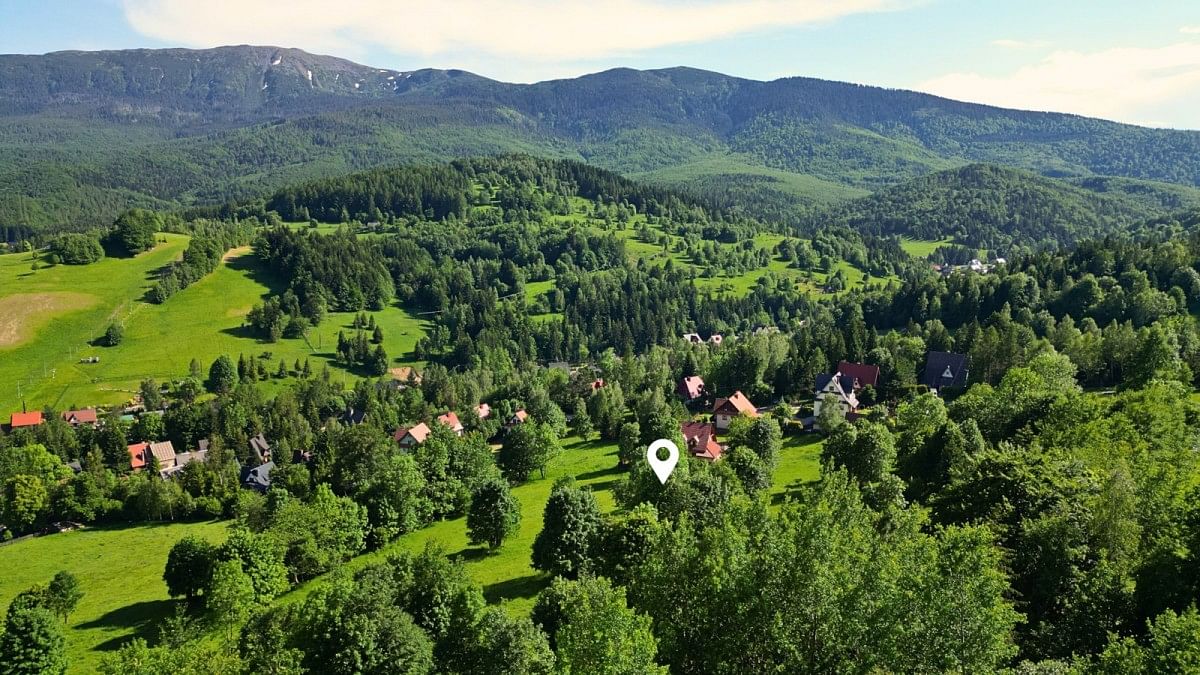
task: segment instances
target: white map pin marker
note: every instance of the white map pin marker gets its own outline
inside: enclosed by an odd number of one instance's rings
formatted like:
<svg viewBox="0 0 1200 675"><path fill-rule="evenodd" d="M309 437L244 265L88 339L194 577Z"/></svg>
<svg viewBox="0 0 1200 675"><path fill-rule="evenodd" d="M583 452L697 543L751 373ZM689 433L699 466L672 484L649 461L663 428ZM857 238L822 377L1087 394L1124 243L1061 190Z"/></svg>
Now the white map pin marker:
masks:
<svg viewBox="0 0 1200 675"><path fill-rule="evenodd" d="M667 439L658 439L649 446L647 453L647 459L661 483L665 484L672 473L679 459L679 452L675 443ZM666 459L659 459L658 450L663 448L668 449L669 455Z"/></svg>

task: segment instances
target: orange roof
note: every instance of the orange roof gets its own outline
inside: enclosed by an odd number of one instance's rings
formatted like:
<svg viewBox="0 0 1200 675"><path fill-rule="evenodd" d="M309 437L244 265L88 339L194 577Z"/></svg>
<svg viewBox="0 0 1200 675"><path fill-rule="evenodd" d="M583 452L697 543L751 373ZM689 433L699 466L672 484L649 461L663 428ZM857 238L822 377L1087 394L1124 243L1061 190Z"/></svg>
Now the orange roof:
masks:
<svg viewBox="0 0 1200 675"><path fill-rule="evenodd" d="M477 414L480 419L485 419L489 417L491 412L490 404L485 403L481 403L476 406L475 410Z"/></svg>
<svg viewBox="0 0 1200 675"><path fill-rule="evenodd" d="M437 421L447 426L456 431L462 430L463 426L460 421L456 413L452 411L450 411L438 417Z"/></svg>
<svg viewBox="0 0 1200 675"><path fill-rule="evenodd" d="M509 424L515 424L524 423L528 417L528 413L523 409L521 409L516 411L509 421Z"/></svg>
<svg viewBox="0 0 1200 675"><path fill-rule="evenodd" d="M126 446L130 455L131 467L135 470L144 468L147 464L149 454L150 444L145 442Z"/></svg>
<svg viewBox="0 0 1200 675"><path fill-rule="evenodd" d="M20 428L24 427L37 426L43 423L43 418L41 410L32 412L12 413L11 420L11 428Z"/></svg>
<svg viewBox="0 0 1200 675"><path fill-rule="evenodd" d="M401 427L396 430L393 437L396 442L401 442L407 437L411 436L416 444L423 443L431 432L430 428L423 422L421 422L409 428Z"/></svg>
<svg viewBox="0 0 1200 675"><path fill-rule="evenodd" d="M752 417L757 417L758 413L756 408L742 392L736 391L733 395L728 398L717 399L712 412L729 415L736 415L740 414Z"/></svg>
<svg viewBox="0 0 1200 675"><path fill-rule="evenodd" d="M67 411L62 413L63 420L73 425L82 424L96 424L98 420L96 409L84 409L82 410Z"/></svg>

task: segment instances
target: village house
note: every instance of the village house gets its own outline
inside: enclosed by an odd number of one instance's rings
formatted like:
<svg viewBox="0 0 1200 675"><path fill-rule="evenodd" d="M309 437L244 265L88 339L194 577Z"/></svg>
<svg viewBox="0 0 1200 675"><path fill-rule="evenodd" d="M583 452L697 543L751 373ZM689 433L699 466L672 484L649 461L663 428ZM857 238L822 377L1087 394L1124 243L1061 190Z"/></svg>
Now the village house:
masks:
<svg viewBox="0 0 1200 675"><path fill-rule="evenodd" d="M422 382L422 378L419 372L411 366L402 366L389 369L389 374L394 384L398 388L403 388L409 386L419 386Z"/></svg>
<svg viewBox="0 0 1200 675"><path fill-rule="evenodd" d="M183 470L188 465L194 462L204 462L208 454L207 449L176 454L176 462L174 467L161 469L161 477L168 478ZM207 445L207 441L203 442Z"/></svg>
<svg viewBox="0 0 1200 675"><path fill-rule="evenodd" d="M702 344L704 341L699 334L695 333L687 333L682 336L682 339L687 342L694 344Z"/></svg>
<svg viewBox="0 0 1200 675"><path fill-rule="evenodd" d="M132 470L139 471L148 467L151 463L152 458L157 461L159 470L174 469L177 465L177 457L171 441L164 441L155 443L145 442L128 445L127 450L130 456L130 462Z"/></svg>
<svg viewBox="0 0 1200 675"><path fill-rule="evenodd" d="M341 415L340 420L343 425L350 426L356 426L362 424L366 419L366 412L363 410L357 410L352 407L348 407L346 411Z"/></svg>
<svg viewBox="0 0 1200 675"><path fill-rule="evenodd" d="M710 337L708 342L713 346L720 346L723 342L723 336L720 334L714 334L710 336Z"/></svg>
<svg viewBox="0 0 1200 675"><path fill-rule="evenodd" d="M39 426L43 423L43 416L41 411L12 413L10 421L10 429L29 428Z"/></svg>
<svg viewBox="0 0 1200 675"><path fill-rule="evenodd" d="M244 487L255 490L261 493L265 493L270 489L271 483L271 474L275 466L274 462L267 462L263 464L247 470L242 478L242 483Z"/></svg>
<svg viewBox="0 0 1200 675"><path fill-rule="evenodd" d="M848 376L854 379L854 383L853 390L856 392L867 386L874 388L878 388L878 383L880 372L879 366L843 361L838 362L838 373L844 376Z"/></svg>
<svg viewBox="0 0 1200 675"><path fill-rule="evenodd" d="M528 413L523 409L519 409L506 421L505 426L510 428L526 422L528 418Z"/></svg>
<svg viewBox="0 0 1200 675"><path fill-rule="evenodd" d="M601 378L597 378L590 383L590 388L593 392L597 391L605 386L605 381Z"/></svg>
<svg viewBox="0 0 1200 675"><path fill-rule="evenodd" d="M686 421L681 423L681 433L684 439L689 453L694 457L708 461L718 461L721 457L723 448L716 440L716 429L713 424L699 421Z"/></svg>
<svg viewBox="0 0 1200 675"><path fill-rule="evenodd" d="M465 430L464 426L460 421L456 413L452 411L450 411L438 417L437 421L447 426L458 436L462 436Z"/></svg>
<svg viewBox="0 0 1200 675"><path fill-rule="evenodd" d="M411 448L424 442L432 431L423 421L411 427L401 427L396 430L393 436L394 440L403 448Z"/></svg>
<svg viewBox="0 0 1200 675"><path fill-rule="evenodd" d="M741 391L736 391L730 397L717 399L712 410L713 417L717 429L723 431L728 429L735 418L739 416L744 416L753 418L759 416L756 408Z"/></svg>
<svg viewBox="0 0 1200 675"><path fill-rule="evenodd" d="M704 397L705 393L705 384L702 378L697 375L681 378L677 386L677 395L688 404Z"/></svg>
<svg viewBox="0 0 1200 675"><path fill-rule="evenodd" d="M480 420L488 419L491 414L491 409L489 404L485 403L481 403L474 407L475 412Z"/></svg>
<svg viewBox="0 0 1200 675"><path fill-rule="evenodd" d="M969 378L968 361L967 355L932 351L927 353L927 359L921 382L931 390L936 392L946 388L965 388Z"/></svg>
<svg viewBox="0 0 1200 675"><path fill-rule="evenodd" d="M855 393L855 385L857 381L854 377L840 373L830 374L826 373L817 376L813 409L815 417L819 416L822 408L830 396L839 404L844 414L849 415L857 411L859 403Z"/></svg>
<svg viewBox="0 0 1200 675"><path fill-rule="evenodd" d="M262 433L260 433L250 439L249 443L252 454L257 459L260 464L264 463L272 459L272 447Z"/></svg>
<svg viewBox="0 0 1200 675"><path fill-rule="evenodd" d="M83 409L81 410L66 411L61 414L62 419L73 427L86 426L96 427L98 423L97 411L94 409Z"/></svg>

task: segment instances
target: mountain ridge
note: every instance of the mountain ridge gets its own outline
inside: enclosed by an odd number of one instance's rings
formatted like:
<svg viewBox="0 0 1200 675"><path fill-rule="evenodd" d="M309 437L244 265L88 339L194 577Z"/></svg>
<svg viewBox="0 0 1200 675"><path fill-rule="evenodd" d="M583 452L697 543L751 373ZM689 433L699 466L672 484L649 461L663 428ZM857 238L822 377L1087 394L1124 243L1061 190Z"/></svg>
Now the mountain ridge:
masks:
<svg viewBox="0 0 1200 675"><path fill-rule="evenodd" d="M1063 113L1009 110L908 91L800 77L758 81L687 67L644 70L617 68L578 77L527 84L504 83L461 70L396 71L280 47L235 46L205 50L127 50L0 56L0 222L38 228L103 224L120 205L214 203L278 189L291 182L395 164L514 152L577 159L672 187L723 192L765 217L790 219L855 194L877 191L931 173L980 162L1017 167L1060 178L1119 177L1200 187L1200 132L1150 129Z"/></svg>

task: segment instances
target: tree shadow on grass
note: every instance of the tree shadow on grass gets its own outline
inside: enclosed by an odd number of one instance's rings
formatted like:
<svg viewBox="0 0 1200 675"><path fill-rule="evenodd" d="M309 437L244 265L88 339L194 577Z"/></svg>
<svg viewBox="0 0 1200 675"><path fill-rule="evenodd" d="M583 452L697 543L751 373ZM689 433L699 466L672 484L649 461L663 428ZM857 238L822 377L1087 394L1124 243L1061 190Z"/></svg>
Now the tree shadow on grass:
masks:
<svg viewBox="0 0 1200 675"><path fill-rule="evenodd" d="M165 619L173 614L176 602L172 600L165 599L139 602L115 609L94 620L79 624L75 627L82 629L126 630L130 633L113 637L97 645L94 649L98 651L115 651L135 638L141 638L152 644L157 640L159 627Z"/></svg>
<svg viewBox="0 0 1200 675"><path fill-rule="evenodd" d="M455 561L470 562L485 559L494 553L486 547L467 547L457 552L449 555L448 558Z"/></svg>
<svg viewBox="0 0 1200 675"><path fill-rule="evenodd" d="M520 598L532 598L549 585L550 579L546 575L538 574L532 574L487 585L484 589L484 595L488 603L494 604L502 601Z"/></svg>
<svg viewBox="0 0 1200 675"><path fill-rule="evenodd" d="M617 476L625 473L621 467L613 466L605 469L590 471L576 475L575 478L580 481L585 481L597 478L612 476Z"/></svg>

